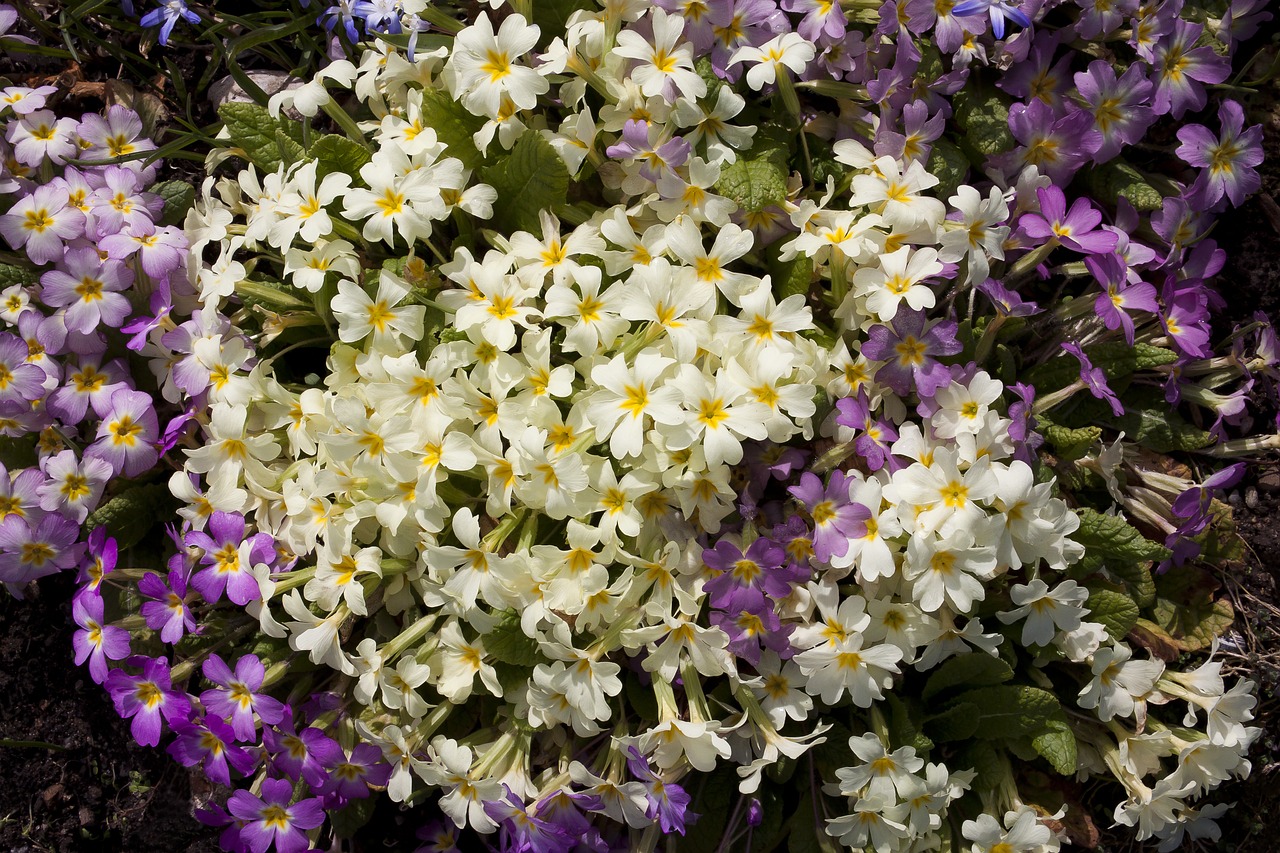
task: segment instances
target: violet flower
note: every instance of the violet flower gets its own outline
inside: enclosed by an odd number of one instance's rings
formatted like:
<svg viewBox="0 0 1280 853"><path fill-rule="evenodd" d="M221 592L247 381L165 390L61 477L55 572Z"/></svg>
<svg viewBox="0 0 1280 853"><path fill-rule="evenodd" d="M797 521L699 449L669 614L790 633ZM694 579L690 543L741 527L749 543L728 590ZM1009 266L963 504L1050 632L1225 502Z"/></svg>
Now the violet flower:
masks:
<svg viewBox="0 0 1280 853"><path fill-rule="evenodd" d="M846 555L850 540L862 537L866 532L865 522L871 517L868 508L851 500L849 492L849 480L843 471L832 471L828 484L824 487L820 478L811 472L804 472L799 485L788 488L789 493L803 504L814 522L813 548L818 561L827 562L833 557Z"/></svg>
<svg viewBox="0 0 1280 853"><path fill-rule="evenodd" d="M143 672L134 676L121 669L113 669L107 678L106 685L118 713L123 718L132 718L131 731L135 740L143 746L158 746L162 730L162 718L171 724L187 720L191 712L191 705L186 695L172 688L168 659L134 656L127 660L128 666L141 666Z"/></svg>
<svg viewBox="0 0 1280 853"><path fill-rule="evenodd" d="M619 160L636 158L643 161L639 174L647 180L656 183L668 172L685 163L691 151L691 145L682 137L675 137L657 145L650 142L650 124L644 121L628 120L624 126L621 140L606 149L607 156Z"/></svg>
<svg viewBox="0 0 1280 853"><path fill-rule="evenodd" d="M311 726L303 728L301 734L297 732L291 715L286 714L281 722L272 727L264 727L262 731L263 743L271 757L271 769L293 780L302 779L313 788L322 789L330 776L325 765L334 763L334 757L341 754L341 748L319 728Z"/></svg>
<svg viewBox="0 0 1280 853"><path fill-rule="evenodd" d="M261 785L261 798L243 789L234 791L227 803L228 810L235 817L245 822L239 833L241 839L255 853L264 853L273 843L278 853L303 853L311 847L306 831L319 827L324 821L325 815L319 798L307 798L291 804L293 785L287 780L266 778Z"/></svg>
<svg viewBox="0 0 1280 853"><path fill-rule="evenodd" d="M158 419L150 396L142 392L122 389L114 392L111 398L111 410L99 424L96 441L85 451L85 455L101 459L110 465L116 473L129 477L135 477L152 467L159 458L155 443L159 436Z"/></svg>
<svg viewBox="0 0 1280 853"><path fill-rule="evenodd" d="M874 418L866 388L861 388L856 398L841 398L836 405L840 413L836 418L836 423L860 431L854 441L854 447L860 457L865 460L870 471L878 471L888 463L891 471L895 466L890 449L891 443L897 440L898 435L892 424L887 420Z"/></svg>
<svg viewBox="0 0 1280 853"><path fill-rule="evenodd" d="M1261 188L1261 177L1254 168L1263 162L1262 128L1257 124L1244 131L1244 114L1239 102L1228 100L1222 103L1218 112L1221 129L1216 137L1203 125L1195 124L1183 126L1176 132L1181 144L1175 153L1186 163L1203 169L1185 195L1197 206L1208 209L1217 204L1225 195L1234 207L1241 205L1245 198Z"/></svg>
<svg viewBox="0 0 1280 853"><path fill-rule="evenodd" d="M76 665L83 665L87 660L90 677L98 684L102 684L108 676L108 660L121 660L128 657L130 649L130 633L125 629L105 624L104 615L104 602L99 595L79 595L72 601L72 618L81 629L75 632L72 639Z"/></svg>
<svg viewBox="0 0 1280 853"><path fill-rule="evenodd" d="M328 779L319 792L327 798L339 798L344 801L366 798L370 795L369 786L385 786L393 768L383 760L382 750L371 744L358 742L348 755L340 749L334 753L325 755L323 763L328 772Z"/></svg>
<svg viewBox="0 0 1280 853"><path fill-rule="evenodd" d="M650 819L658 819L661 831L666 834L677 832L683 836L688 818L693 816L687 811L691 798L681 785L669 782L665 782L651 769L647 760L635 746L628 746L627 765L634 777L644 785L648 805L645 815Z"/></svg>
<svg viewBox="0 0 1280 853"><path fill-rule="evenodd" d="M269 534L257 533L245 538L246 526L244 517L238 514L219 511L212 514L206 531L189 531L184 538L184 544L204 549L201 559L205 567L191 579L191 584L207 601L214 602L220 599L225 589L228 599L234 603L242 606L260 597L260 587L252 572L253 565L273 562L275 555L274 542Z"/></svg>
<svg viewBox="0 0 1280 853"><path fill-rule="evenodd" d="M1112 232L1098 229L1103 215L1093 207L1087 198L1077 198L1068 212L1064 192L1056 186L1038 187L1036 191L1040 206L1040 213L1025 213L1019 223L1022 230L1027 236L1040 240L1055 239L1063 246L1084 254L1112 253L1115 249L1119 238Z"/></svg>
<svg viewBox="0 0 1280 853"><path fill-rule="evenodd" d="M1139 142L1156 118L1149 105L1154 85L1143 75L1141 63L1132 63L1118 79L1111 63L1096 59L1088 67L1087 71L1075 73L1074 78L1076 88L1085 104L1085 109L1093 118L1093 127L1088 137L1093 163L1104 163L1116 157L1124 146Z"/></svg>
<svg viewBox="0 0 1280 853"><path fill-rule="evenodd" d="M31 349L22 339L8 332L0 332L0 407L11 406L17 408L24 407L43 396L46 374L39 366L27 362Z"/></svg>
<svg viewBox="0 0 1280 853"><path fill-rule="evenodd" d="M791 584L781 571L787 559L783 548L763 535L754 540L744 553L738 546L726 539L719 540L713 548L703 549L703 563L717 574L703 586L712 607L727 610L756 607L763 604L765 594L777 598L785 598L791 592Z"/></svg>
<svg viewBox="0 0 1280 853"><path fill-rule="evenodd" d="M46 399L46 407L53 416L67 425L77 424L84 419L90 406L99 418L106 417L111 411L111 397L117 390L127 390L127 372L122 362L116 359L102 366L100 356L83 356L66 364L65 385L54 390Z"/></svg>
<svg viewBox="0 0 1280 853"><path fill-rule="evenodd" d="M950 381L950 373L946 366L937 361L938 356L950 356L958 353L964 348L956 338L957 324L952 321L940 321L925 329L926 316L924 310L899 310L890 325L875 325L869 330L868 340L861 348L862 355L872 360L885 362L876 372L875 379L889 387L901 397L909 394L913 382L920 397L932 397L938 387Z"/></svg>
<svg viewBox="0 0 1280 853"><path fill-rule="evenodd" d="M1156 115L1170 114L1172 118L1179 119L1189 109L1197 111L1203 108L1206 102L1206 93L1202 84L1218 84L1226 80L1230 73L1230 64L1227 58L1220 56L1210 46L1194 47L1205 27L1201 24L1188 22L1179 18L1174 21L1172 33L1156 42L1152 51L1153 80L1155 84L1151 107Z"/></svg>
<svg viewBox="0 0 1280 853"><path fill-rule="evenodd" d="M148 220L126 226L120 233L104 237L98 245L112 260L123 260L137 255L142 269L150 278L159 280L183 264L183 253L188 244L182 230L172 226L157 227Z"/></svg>
<svg viewBox="0 0 1280 853"><path fill-rule="evenodd" d="M503 784L505 795L501 800L483 801L484 812L501 827L501 847L506 850L535 851L539 853L568 853L576 847L578 839L572 837L562 828L539 817L508 786Z"/></svg>
<svg viewBox="0 0 1280 853"><path fill-rule="evenodd" d="M77 579L82 586L76 595L96 595L105 576L115 569L117 561L117 544L115 539L108 536L106 526L99 526L92 531L87 538L86 554L82 559Z"/></svg>
<svg viewBox="0 0 1280 853"><path fill-rule="evenodd" d="M1036 302L1030 301L1024 301L1018 293L1007 288L995 278L988 278L976 285L976 289L990 300L1000 316L1019 317L1031 316L1042 311Z"/></svg>
<svg viewBox="0 0 1280 853"><path fill-rule="evenodd" d="M1074 356L1080 362L1080 380L1093 396L1106 401L1116 417L1122 416L1125 410L1118 398L1108 385L1105 374L1101 368L1094 367L1088 357L1078 345L1073 342L1062 343L1062 350Z"/></svg>
<svg viewBox="0 0 1280 853"><path fill-rule="evenodd" d="M1091 115L1084 110L1073 108L1061 116L1055 115L1052 108L1038 98L1027 104L1015 104L1009 109L1008 125L1011 133L1020 146L1012 152L998 157L997 161L1010 173L1021 172L1027 165L1033 165L1059 185L1066 185L1089 157L1090 147L1087 143L1088 135L1093 123Z"/></svg>
<svg viewBox="0 0 1280 853"><path fill-rule="evenodd" d="M79 542L79 524L59 514L46 514L37 521L11 514L0 521L0 582L8 584L21 584L77 566L86 546Z"/></svg>
<svg viewBox="0 0 1280 853"><path fill-rule="evenodd" d="M258 764L258 757L232 742L232 729L214 715L203 719L173 722L173 727L176 738L169 746L166 751L182 765L189 768L201 765L205 775L214 782L226 786L231 784L230 771L233 767L240 775L249 775Z"/></svg>
<svg viewBox="0 0 1280 853"><path fill-rule="evenodd" d="M40 280L42 285L41 299L51 307L64 309L65 322L68 329L84 333L90 333L101 324L114 328L119 326L131 312L132 308L127 297L121 293L132 284L134 276L124 263L116 260L103 260L93 246L68 250L56 269L44 273Z"/></svg>
<svg viewBox="0 0 1280 853"><path fill-rule="evenodd" d="M219 655L212 654L203 662L202 671L205 677L220 688L207 690L200 694L200 698L208 712L230 720L235 738L240 741L256 740L256 714L265 724L276 725L284 719L285 705L272 697L260 692L265 675L265 669L259 658L252 654L243 655L236 662L234 674Z"/></svg>
<svg viewBox="0 0 1280 853"><path fill-rule="evenodd" d="M762 602L759 606L725 610L713 610L710 615L711 624L725 632L729 638L728 651L753 666L758 666L764 649L768 648L781 656L790 649L789 638L794 626L782 624L773 607Z"/></svg>
<svg viewBox="0 0 1280 853"><path fill-rule="evenodd" d="M1201 287L1178 288L1170 279L1165 285L1165 311L1161 317L1167 335L1174 348L1193 358L1207 358L1211 356L1209 321L1206 297Z"/></svg>
<svg viewBox="0 0 1280 853"><path fill-rule="evenodd" d="M1094 310L1109 330L1122 329L1127 343L1133 346L1135 330L1133 319L1129 316L1128 311L1143 311L1154 313L1159 311L1155 286L1145 282L1129 285L1127 265L1115 254L1090 255L1085 260L1085 264L1104 291L1095 300Z"/></svg>
<svg viewBox="0 0 1280 853"><path fill-rule="evenodd" d="M188 588L186 571L176 570L168 573L168 587L155 572L147 572L138 583L138 592L151 600L142 603L140 611L150 629L159 631L161 641L170 644L177 643L185 634L196 630L197 624L187 602Z"/></svg>

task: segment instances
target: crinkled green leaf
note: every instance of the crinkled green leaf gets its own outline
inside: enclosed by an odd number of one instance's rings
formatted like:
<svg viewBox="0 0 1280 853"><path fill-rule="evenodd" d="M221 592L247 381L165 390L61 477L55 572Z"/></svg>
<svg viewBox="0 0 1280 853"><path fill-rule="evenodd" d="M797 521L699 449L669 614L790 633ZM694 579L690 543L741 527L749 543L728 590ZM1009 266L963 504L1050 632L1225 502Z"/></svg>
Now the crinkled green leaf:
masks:
<svg viewBox="0 0 1280 853"><path fill-rule="evenodd" d="M1045 731L1049 721L1062 718L1062 710L1058 699L1048 691L1024 685L999 685L967 691L957 696L957 702L971 704L980 710L980 718L973 733L976 738L990 740L1003 740L1020 737L1034 737Z"/></svg>
<svg viewBox="0 0 1280 853"><path fill-rule="evenodd" d="M23 266L0 264L0 290L15 285L27 285L34 284L39 278L36 270Z"/></svg>
<svg viewBox="0 0 1280 853"><path fill-rule="evenodd" d="M183 181L167 181L155 185L150 190L162 197L164 205L159 224L169 226L180 226L184 222L187 212L192 208L195 197L195 187L190 183Z"/></svg>
<svg viewBox="0 0 1280 853"><path fill-rule="evenodd" d="M530 129L524 132L510 153L482 171L482 180L495 188L499 202L494 205L493 226L504 234L519 230L541 233L539 212L565 204L570 177L564 162L551 144L538 132Z"/></svg>
<svg viewBox="0 0 1280 853"><path fill-rule="evenodd" d="M1032 744L1036 752L1050 763L1059 774L1066 776L1074 776L1078 762L1078 748L1075 736L1059 706L1059 716L1048 721L1044 731L1032 738Z"/></svg>
<svg viewBox="0 0 1280 853"><path fill-rule="evenodd" d="M771 205L779 205L787 196L787 173L786 160L779 160L774 147L768 147L759 155L754 151L749 155L740 156L735 162L721 169L721 176L716 183L716 193L734 201L744 210L754 213Z"/></svg>
<svg viewBox="0 0 1280 853"><path fill-rule="evenodd" d="M1126 408L1125 413L1117 418L1105 402L1089 400L1076 415L1125 433L1128 439L1148 449L1160 453L1200 450L1213 444L1215 440L1211 433L1189 423L1169 406L1159 389L1147 387L1131 387L1119 396Z"/></svg>
<svg viewBox="0 0 1280 853"><path fill-rule="evenodd" d="M1162 545L1147 539L1120 515L1107 515L1091 508L1083 507L1076 510L1080 521L1079 527L1070 537L1083 545L1087 551L1100 555L1108 565L1113 561L1146 561L1163 560L1169 556L1169 551Z"/></svg>
<svg viewBox="0 0 1280 853"><path fill-rule="evenodd" d="M301 144L293 139L282 129L278 129L275 134L275 139L281 163L287 167L292 166L302 161L305 157L305 150Z"/></svg>
<svg viewBox="0 0 1280 853"><path fill-rule="evenodd" d="M545 661L538 649L537 642L523 633L520 621L520 614L513 611L505 611L497 625L482 636L485 650L490 657L499 662L520 667L531 667Z"/></svg>
<svg viewBox="0 0 1280 853"><path fill-rule="evenodd" d="M35 448L36 436L31 435L18 438L0 436L0 463L12 474L21 468L34 467L38 464L38 455Z"/></svg>
<svg viewBox="0 0 1280 853"><path fill-rule="evenodd" d="M116 540L118 548L122 551L141 541L157 521L167 516L166 510L173 499L167 484L150 484L130 487L101 505L86 518L85 526L89 531L104 525L108 534Z"/></svg>
<svg viewBox="0 0 1280 853"><path fill-rule="evenodd" d="M1040 417L1038 430L1053 447L1058 458L1065 461L1072 461L1083 457L1095 446L1102 436L1102 429L1093 426L1076 429L1065 427Z"/></svg>
<svg viewBox="0 0 1280 853"><path fill-rule="evenodd" d="M342 808L329 813L333 831L338 838L349 839L354 837L355 833L372 819L377 802L377 798L369 797L361 799L354 799Z"/></svg>
<svg viewBox="0 0 1280 853"><path fill-rule="evenodd" d="M959 702L927 718L925 722L925 729L930 738L939 743L962 741L972 737L976 731L982 714L980 707L968 702Z"/></svg>
<svg viewBox="0 0 1280 853"><path fill-rule="evenodd" d="M1089 610L1088 620L1102 624L1113 638L1118 641L1124 638L1138 621L1140 611L1137 603L1128 595L1108 589L1097 589L1091 591L1086 604Z"/></svg>
<svg viewBox="0 0 1280 853"><path fill-rule="evenodd" d="M1201 559L1210 564L1219 565L1225 562L1241 561L1245 555L1245 543L1238 533L1231 507L1224 502L1214 499L1210 507L1211 522L1208 528L1195 539L1202 546Z"/></svg>
<svg viewBox="0 0 1280 853"><path fill-rule="evenodd" d="M266 108L250 103L225 103L217 110L227 128L232 144L244 151L246 156L255 166L264 171L273 172L289 157L300 159L303 153L299 140L299 129L296 123L273 118Z"/></svg>
<svg viewBox="0 0 1280 853"><path fill-rule="evenodd" d="M539 46L544 47L558 34L564 35L568 19L576 12L582 10L595 10L599 7L589 0L538 0L532 6L532 22L540 27Z"/></svg>
<svg viewBox="0 0 1280 853"><path fill-rule="evenodd" d="M446 156L460 159L466 168L475 171L484 164L485 159L476 147L472 137L483 125L483 119L476 117L460 103L441 90L427 89L422 92L422 120L424 125L434 131L439 142L446 146ZM499 196L500 205L508 202L505 197Z"/></svg>
<svg viewBox="0 0 1280 853"><path fill-rule="evenodd" d="M800 801L792 817L788 823L789 831L787 842L787 853L840 853L844 848L826 832L826 825L823 819L823 810L814 803L814 796L822 796L820 792L813 787L806 785Z"/></svg>
<svg viewBox="0 0 1280 853"><path fill-rule="evenodd" d="M1172 569L1160 578L1157 586L1158 596L1154 610L1154 621L1165 630L1179 648L1184 651L1195 651L1209 646L1215 637L1220 636L1229 628L1234 620L1234 611L1228 599L1215 597L1220 583L1211 575L1191 564Z"/></svg>
<svg viewBox="0 0 1280 853"><path fill-rule="evenodd" d="M697 796L689 805L689 810L699 815L697 821L687 826L682 845L691 850L715 850L719 845L735 801L738 796L736 773L725 768L719 771L701 777L698 784L690 787L689 792Z"/></svg>
<svg viewBox="0 0 1280 853"><path fill-rule="evenodd" d="M969 148L978 154L987 157L1013 149L1016 145L1008 126L1008 101L995 89L972 81L953 96L953 104L958 125L965 131L961 139L961 145Z"/></svg>
<svg viewBox="0 0 1280 853"><path fill-rule="evenodd" d="M1120 379L1142 370L1147 370L1176 361L1179 356L1172 350L1143 343L1137 343L1132 346L1123 341L1110 341L1086 346L1083 350L1095 368L1101 369L1109 381ZM1079 363L1072 357L1057 357L1048 362L1036 366L1027 371L1025 381L1036 386L1039 393L1046 393L1063 388L1075 381L1079 375Z"/></svg>
<svg viewBox="0 0 1280 853"><path fill-rule="evenodd" d="M789 261L778 260L776 251L769 251L767 264L775 297L779 301L791 295L807 295L813 283L813 260L805 255L799 254Z"/></svg>
<svg viewBox="0 0 1280 853"><path fill-rule="evenodd" d="M954 761L947 761L948 766L958 769L972 769L976 774L972 784L972 790L988 790L995 789L1004 782L1009 770L1007 757L1003 751L991 741L974 739L961 746Z"/></svg>
<svg viewBox="0 0 1280 853"><path fill-rule="evenodd" d="M905 700L898 695L890 694L885 698L889 708L888 724L891 747L895 749L904 746L911 746L919 754L927 754L934 746L932 740L921 732L921 709L919 704L911 700Z"/></svg>
<svg viewBox="0 0 1280 853"><path fill-rule="evenodd" d="M934 142L927 164L926 171L939 178L939 184L930 192L937 198L946 199L955 194L956 190L964 181L968 173L970 165L968 158L960 148L947 140L940 138Z"/></svg>
<svg viewBox="0 0 1280 853"><path fill-rule="evenodd" d="M975 652L952 657L934 669L922 691L921 698L927 702L953 688L960 687L967 688L998 685L1012 678L1013 670L1006 662L989 654Z"/></svg>
<svg viewBox="0 0 1280 853"><path fill-rule="evenodd" d="M1164 203L1162 194L1134 167L1123 160L1117 159L1100 166L1085 171L1086 182L1095 197L1114 206L1120 197L1124 198L1140 212L1149 212L1161 209Z"/></svg>
<svg viewBox="0 0 1280 853"><path fill-rule="evenodd" d="M314 142L306 155L317 162L317 176L322 177L331 173L345 174L359 180L359 170L371 160L370 152L358 143L338 134L330 134L321 137Z"/></svg>

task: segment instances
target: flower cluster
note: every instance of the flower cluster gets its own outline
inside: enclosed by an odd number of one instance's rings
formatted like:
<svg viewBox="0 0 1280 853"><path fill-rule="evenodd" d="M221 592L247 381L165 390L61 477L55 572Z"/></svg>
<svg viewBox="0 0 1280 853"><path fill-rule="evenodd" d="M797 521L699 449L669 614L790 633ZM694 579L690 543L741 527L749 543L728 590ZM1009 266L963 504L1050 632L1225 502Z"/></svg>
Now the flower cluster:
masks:
<svg viewBox="0 0 1280 853"><path fill-rule="evenodd" d="M1180 0L1124 4L906 0L581 3L557 21L518 1L480 9L365 1L331 5L319 19L354 51L263 106L233 104L181 229L159 225L151 173L124 159L145 145L123 112L77 123L44 109L41 91L14 92L5 151L18 201L0 219L0 233L43 271L39 304L21 284L1 295L13 320L0 404L23 436L52 425L69 447L41 451L41 469L7 478L18 520L0 522L4 555L72 567L80 528L109 478L138 478L173 447L176 518L143 567L115 567L119 518L92 535L75 648L143 744L158 745L234 793L204 814L230 850L302 850L322 838L326 816L382 789L395 803L431 802L445 822L424 830L425 850L453 849L461 829L510 850L655 849L664 835L693 833L728 850L759 833L818 832L855 850L1057 851L1096 809L1166 848L1215 831L1204 794L1249 770L1253 685L1229 680L1213 655L1176 670L1181 654L1214 649L1231 613L1211 592L1230 529L1215 494L1243 475L1239 465L1200 480L1165 453L1239 454L1275 444L1247 437L1249 394L1274 391L1279 355L1267 318L1234 332L1220 355L1210 321L1223 254L1207 234L1215 215L1257 189L1262 137L1233 99L1204 114L1237 46L1267 15L1257 4L1235 0L1221 19ZM46 363L66 353L107 377L73 409ZM103 366L106 328L151 364L146 384ZM84 171L66 161L96 154L122 161ZM1139 146L1153 128L1179 144ZM156 407L180 411L161 434Z"/></svg>

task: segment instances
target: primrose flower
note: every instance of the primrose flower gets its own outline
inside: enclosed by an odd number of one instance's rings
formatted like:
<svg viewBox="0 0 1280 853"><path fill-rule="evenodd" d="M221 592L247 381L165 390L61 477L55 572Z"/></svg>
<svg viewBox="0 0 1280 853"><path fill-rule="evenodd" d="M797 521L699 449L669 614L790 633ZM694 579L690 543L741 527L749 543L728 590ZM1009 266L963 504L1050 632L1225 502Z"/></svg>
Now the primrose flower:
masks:
<svg viewBox="0 0 1280 853"><path fill-rule="evenodd" d="M174 721L173 726L176 738L166 751L185 767L201 766L203 772L210 779L222 785L231 786L230 770L233 768L242 775L250 774L260 761L255 754L232 742L232 728L216 717L211 716L187 721Z"/></svg>
<svg viewBox="0 0 1280 853"><path fill-rule="evenodd" d="M706 94L706 83L693 68L693 49L690 43L680 43L685 24L685 18L654 6L648 19L652 30L651 41L632 29L625 29L618 33L614 54L638 62L629 76L645 97L660 96L673 103L677 92L687 98L696 99Z"/></svg>
<svg viewBox="0 0 1280 853"><path fill-rule="evenodd" d="M788 492L803 504L814 522L813 547L818 559L826 563L833 557L843 556L847 552L850 540L861 538L865 533L865 523L871 516L867 507L851 501L849 493L849 480L843 472L836 470L830 476L830 480L824 488L820 479L814 474L806 472L802 475L800 485L789 487Z"/></svg>
<svg viewBox="0 0 1280 853"><path fill-rule="evenodd" d="M196 631L197 624L187 602L187 572L183 570L173 570L168 573L168 586L153 572L147 572L138 584L138 592L150 599L141 605L140 611L150 629L159 631L161 640L166 643L177 643L185 633Z"/></svg>
<svg viewBox="0 0 1280 853"><path fill-rule="evenodd" d="M489 115L497 115L504 95L519 109L531 109L536 105L538 97L549 90L551 84L539 71L520 64L519 60L534 48L540 35L540 28L527 22L519 13L504 18L496 35L487 14L478 15L473 25L462 30L455 38L454 47L445 71L454 95L470 108L477 109Z"/></svg>
<svg viewBox="0 0 1280 853"><path fill-rule="evenodd" d="M285 713L284 703L260 692L266 671L259 658L252 654L243 655L236 662L234 674L219 655L213 653L203 663L202 670L206 678L218 688L204 691L199 698L208 712L230 720L235 739L241 741L252 741L256 739L255 717L270 725L281 723Z"/></svg>
<svg viewBox="0 0 1280 853"><path fill-rule="evenodd" d="M219 511L212 514L206 531L189 531L184 538L184 544L202 548L204 553L201 559L205 567L191 579L191 584L208 602L218 601L225 589L228 599L236 604L243 605L259 597L258 581L252 576L251 567L259 563L272 563L275 557L274 545L270 534L257 533L245 538L246 526L244 517L238 514Z"/></svg>
<svg viewBox="0 0 1280 853"><path fill-rule="evenodd" d="M167 659L135 656L125 661L130 667L142 667L142 674L133 675L120 668L110 671L105 683L119 715L124 718L132 718L131 731L135 740L143 746L158 746L162 730L162 718L171 724L187 721L191 711L191 705L186 695L173 690Z"/></svg>
<svg viewBox="0 0 1280 853"><path fill-rule="evenodd" d="M868 333L869 340L862 346L862 355L869 359L885 362L875 374L875 380L889 386L896 393L902 396L908 395L913 383L920 397L931 397L939 386L951 382L950 371L934 357L958 354L963 347L956 338L957 324L951 321L937 322L925 330L925 311L899 310L890 326L874 325Z"/></svg>
<svg viewBox="0 0 1280 853"><path fill-rule="evenodd" d="M28 113L18 121L9 123L6 137L13 147L13 155L19 162L36 168L46 159L55 164L61 164L76 155L79 150L76 139L77 120L69 118L57 118L52 111L41 110Z"/></svg>
<svg viewBox="0 0 1280 853"><path fill-rule="evenodd" d="M1080 362L1080 380L1094 397L1106 401L1116 417L1123 415L1124 407L1114 392L1107 383L1106 376L1102 369L1094 367L1091 361L1078 344L1071 342L1062 343L1062 350L1074 356Z"/></svg>
<svg viewBox="0 0 1280 853"><path fill-rule="evenodd" d="M104 623L104 602L99 595L81 595L74 599L72 605L73 620L80 628L73 636L72 643L75 653L75 664L81 665L88 661L90 675L96 683L102 684L108 676L107 660L120 660L128 657L130 636L128 630Z"/></svg>
<svg viewBox="0 0 1280 853"><path fill-rule="evenodd" d="M121 389L111 395L111 409L99 424L96 441L85 451L85 455L101 459L110 465L114 471L128 477L133 477L152 467L160 456L155 445L159 438L158 418L151 397L143 392Z"/></svg>
<svg viewBox="0 0 1280 853"><path fill-rule="evenodd" d="M1040 204L1040 213L1026 213L1019 222L1022 232L1035 239L1056 239L1061 245L1083 254L1100 254L1113 252L1118 244L1118 238L1115 232L1097 228L1102 219L1102 214L1094 208L1087 198L1079 197L1067 211L1065 195L1057 186L1037 188L1036 194Z"/></svg>
<svg viewBox="0 0 1280 853"><path fill-rule="evenodd" d="M85 216L79 209L71 205L68 190L53 183L36 187L33 193L23 196L4 214L0 216L0 232L14 249L25 248L29 258L36 264L43 264L59 260L65 255L64 243L82 235L84 230Z"/></svg>
<svg viewBox="0 0 1280 853"><path fill-rule="evenodd" d="M1196 124L1180 127L1176 133L1181 143L1176 153L1184 162L1204 169L1186 194L1199 206L1212 207L1225 196L1236 207L1261 187L1261 178L1254 168L1263 162L1262 129L1259 124L1244 130L1244 112L1238 102L1228 99L1219 107L1220 134L1216 137L1204 126Z"/></svg>
<svg viewBox="0 0 1280 853"><path fill-rule="evenodd" d="M140 26L149 28L159 25L160 29L157 41L162 45L167 45L169 37L179 20L184 20L192 24L200 23L200 16L189 10L184 0L164 0L161 6L143 16L139 22Z"/></svg>
<svg viewBox="0 0 1280 853"><path fill-rule="evenodd" d="M1116 254L1099 254L1090 256L1085 259L1086 266L1104 290L1095 301L1095 312L1110 330L1122 329L1126 342L1133 345L1135 328L1128 311L1146 311L1154 314L1159 311L1155 287L1147 282L1128 283L1126 264Z"/></svg>
<svg viewBox="0 0 1280 853"><path fill-rule="evenodd" d="M94 247L88 246L68 250L62 259L59 268L48 271L41 278L41 297L48 306L64 309L65 324L69 330L89 334L101 324L117 329L132 311L131 303L122 292L132 284L135 275L122 261L102 258Z"/></svg>
<svg viewBox="0 0 1280 853"><path fill-rule="evenodd" d="M324 822L325 816L320 799L313 797L291 803L293 796L293 784L287 780L267 778L262 782L260 798L243 789L235 790L227 801L228 811L244 824L239 833L240 840L254 853L263 853L273 845L278 853L303 853L311 847L306 831L317 828Z"/></svg>
<svg viewBox="0 0 1280 853"><path fill-rule="evenodd" d="M1219 56L1210 46L1194 47L1204 30L1204 25L1175 18L1172 32L1158 40L1152 51L1153 78L1155 85L1152 102L1153 111L1157 115L1169 114L1174 119L1180 118L1188 109L1201 110L1206 102L1206 94L1202 84L1220 84L1230 75L1230 63L1225 57Z"/></svg>
<svg viewBox="0 0 1280 853"><path fill-rule="evenodd" d="M813 44L798 33L789 32L774 37L758 47L749 44L738 48L730 58L730 65L742 62L753 63L746 73L748 85L754 90L759 91L766 85L776 83L780 74L785 74L784 68L798 77L816 54Z"/></svg>

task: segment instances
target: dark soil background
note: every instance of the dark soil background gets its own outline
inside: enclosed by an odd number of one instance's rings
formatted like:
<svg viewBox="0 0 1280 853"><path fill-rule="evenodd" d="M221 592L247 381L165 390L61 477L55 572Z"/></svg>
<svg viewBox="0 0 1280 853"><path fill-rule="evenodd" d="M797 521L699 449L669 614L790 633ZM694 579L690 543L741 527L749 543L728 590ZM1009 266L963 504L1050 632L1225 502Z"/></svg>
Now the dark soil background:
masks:
<svg viewBox="0 0 1280 853"><path fill-rule="evenodd" d="M138 747L131 738L127 721L119 720L105 692L72 659L71 576L44 579L24 602L0 597L0 853L122 851L126 853L217 853L217 832L198 823L192 815L213 793L201 774L190 774L161 750ZM1189 843L1185 849L1217 853L1275 853L1280 820L1280 644L1280 461L1273 458L1256 463L1245 482L1229 496L1239 532L1248 545L1245 562L1224 568L1220 578L1239 616L1221 652L1231 672L1258 681L1257 724L1265 730L1252 752L1252 778L1223 786L1215 800L1237 804L1221 822L1224 837L1217 843ZM1265 124L1266 146L1262 191L1243 207L1224 217L1213 234L1230 258L1219 282L1229 304L1218 326L1223 334L1258 311L1280 318L1280 87L1274 82L1248 103L1251 121ZM0 55L0 74L34 85L55 81L69 91L68 108L98 109L118 66L108 60L86 66L28 65L15 57ZM358 838L337 851L412 850L417 815L404 813L385 800ZM1099 851L1111 853L1155 851L1155 844L1138 844L1127 833L1104 831ZM1256 433L1274 432L1275 400L1258 400ZM175 58L195 76L200 57L189 54ZM202 124L216 117L206 101L193 116ZM165 81L155 81L153 94L166 97ZM191 164L179 164L175 178L192 170Z"/></svg>

